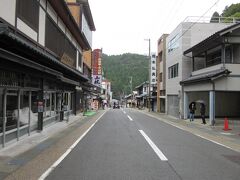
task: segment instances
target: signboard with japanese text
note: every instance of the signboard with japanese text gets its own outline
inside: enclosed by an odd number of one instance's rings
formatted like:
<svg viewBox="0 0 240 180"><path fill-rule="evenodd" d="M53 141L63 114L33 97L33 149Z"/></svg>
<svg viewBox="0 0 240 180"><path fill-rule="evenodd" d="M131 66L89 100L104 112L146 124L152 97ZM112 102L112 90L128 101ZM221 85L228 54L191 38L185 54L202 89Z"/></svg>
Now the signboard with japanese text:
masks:
<svg viewBox="0 0 240 180"><path fill-rule="evenodd" d="M93 75L102 75L102 64L101 60L102 62L101 57L101 49L95 49L93 52L93 58L92 67L92 71Z"/></svg>
<svg viewBox="0 0 240 180"><path fill-rule="evenodd" d="M97 86L101 86L102 79L102 75L93 75L92 82L93 84Z"/></svg>

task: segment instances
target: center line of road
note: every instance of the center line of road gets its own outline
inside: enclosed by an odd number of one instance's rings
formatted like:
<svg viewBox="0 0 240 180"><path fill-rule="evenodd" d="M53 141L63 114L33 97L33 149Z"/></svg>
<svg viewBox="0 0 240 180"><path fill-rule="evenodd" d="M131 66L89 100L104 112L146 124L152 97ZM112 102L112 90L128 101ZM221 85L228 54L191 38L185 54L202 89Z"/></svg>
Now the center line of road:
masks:
<svg viewBox="0 0 240 180"><path fill-rule="evenodd" d="M161 151L154 143L147 135L143 130L139 130L142 135L146 140L157 155L162 161L168 161L168 159L166 157Z"/></svg>
<svg viewBox="0 0 240 180"><path fill-rule="evenodd" d="M129 120L132 121L134 120L128 115Z"/></svg>

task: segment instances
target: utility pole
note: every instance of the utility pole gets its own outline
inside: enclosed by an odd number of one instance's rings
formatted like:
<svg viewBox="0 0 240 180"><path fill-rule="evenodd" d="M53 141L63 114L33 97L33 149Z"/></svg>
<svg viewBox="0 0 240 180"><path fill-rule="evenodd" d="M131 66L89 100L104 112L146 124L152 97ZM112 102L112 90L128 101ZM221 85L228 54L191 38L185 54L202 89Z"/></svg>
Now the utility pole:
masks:
<svg viewBox="0 0 240 180"><path fill-rule="evenodd" d="M150 93L151 87L151 42L150 38L148 39L144 39L149 42L149 78L148 93L148 103L149 113L151 108L150 105L150 101L151 91Z"/></svg>

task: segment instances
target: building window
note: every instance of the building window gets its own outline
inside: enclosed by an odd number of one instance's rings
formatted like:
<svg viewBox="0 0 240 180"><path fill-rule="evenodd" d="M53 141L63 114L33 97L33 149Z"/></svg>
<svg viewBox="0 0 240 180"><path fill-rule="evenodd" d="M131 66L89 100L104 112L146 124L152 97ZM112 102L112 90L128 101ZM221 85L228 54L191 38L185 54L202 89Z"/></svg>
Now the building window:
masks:
<svg viewBox="0 0 240 180"><path fill-rule="evenodd" d="M71 64L72 67L75 67L76 66L75 62L76 64L76 49L70 41L66 38L65 39L65 44L64 53L65 53L70 57L72 61Z"/></svg>
<svg viewBox="0 0 240 180"><path fill-rule="evenodd" d="M30 26L33 30L38 31L39 17L39 2L35 0L18 0L17 3L17 16L23 21Z"/></svg>
<svg viewBox="0 0 240 180"><path fill-rule="evenodd" d="M160 63L162 60L162 52L160 52L158 56L159 60Z"/></svg>
<svg viewBox="0 0 240 180"><path fill-rule="evenodd" d="M78 67L82 69L82 55L78 50L78 58L79 56L78 63Z"/></svg>
<svg viewBox="0 0 240 180"><path fill-rule="evenodd" d="M146 87L144 87L144 92L146 92Z"/></svg>
<svg viewBox="0 0 240 180"><path fill-rule="evenodd" d="M152 64L155 64L155 61L152 61Z"/></svg>
<svg viewBox="0 0 240 180"><path fill-rule="evenodd" d="M219 50L215 52L207 55L206 62L206 67L208 67L216 65L221 63L221 59L222 53L221 55L221 50Z"/></svg>
<svg viewBox="0 0 240 180"><path fill-rule="evenodd" d="M47 48L53 52L60 58L63 63L69 65L67 66L76 67L76 51L77 51L73 44L72 44L66 36L59 28L52 19L48 16L46 18L46 28L45 43Z"/></svg>
<svg viewBox="0 0 240 180"><path fill-rule="evenodd" d="M169 79L173 78L178 77L178 63L168 68L168 79Z"/></svg>
<svg viewBox="0 0 240 180"><path fill-rule="evenodd" d="M58 28L54 23L48 15L46 18L46 30L45 41L46 47L52 51L60 57L62 57L62 56L64 52L65 40L65 36Z"/></svg>
<svg viewBox="0 0 240 180"><path fill-rule="evenodd" d="M152 76L155 76L155 72L154 73L153 71Z"/></svg>
<svg viewBox="0 0 240 180"><path fill-rule="evenodd" d="M179 46L179 34L178 34L172 38L168 43L168 52L170 52L178 48Z"/></svg>
<svg viewBox="0 0 240 180"><path fill-rule="evenodd" d="M161 83L162 81L162 73L159 73L159 79Z"/></svg>
<svg viewBox="0 0 240 180"><path fill-rule="evenodd" d="M152 82L155 82L155 79L152 79Z"/></svg>
<svg viewBox="0 0 240 180"><path fill-rule="evenodd" d="M156 68L154 67L152 67L152 70L156 70Z"/></svg>

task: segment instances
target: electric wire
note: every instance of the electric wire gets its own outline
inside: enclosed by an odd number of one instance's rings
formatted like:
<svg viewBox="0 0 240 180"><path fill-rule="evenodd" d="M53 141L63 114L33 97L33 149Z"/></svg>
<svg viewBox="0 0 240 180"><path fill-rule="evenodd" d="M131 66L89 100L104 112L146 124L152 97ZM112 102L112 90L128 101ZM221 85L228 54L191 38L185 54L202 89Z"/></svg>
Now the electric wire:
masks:
<svg viewBox="0 0 240 180"><path fill-rule="evenodd" d="M205 11L203 15L202 15L194 22L183 32L182 33L172 44L172 45L176 43L177 43L178 40L182 37L183 37L184 34L196 24L198 23L200 19L206 15L212 8L218 4L220 0L217 0L206 12Z"/></svg>

